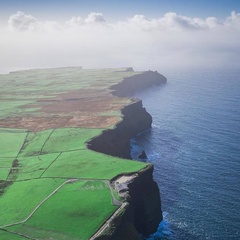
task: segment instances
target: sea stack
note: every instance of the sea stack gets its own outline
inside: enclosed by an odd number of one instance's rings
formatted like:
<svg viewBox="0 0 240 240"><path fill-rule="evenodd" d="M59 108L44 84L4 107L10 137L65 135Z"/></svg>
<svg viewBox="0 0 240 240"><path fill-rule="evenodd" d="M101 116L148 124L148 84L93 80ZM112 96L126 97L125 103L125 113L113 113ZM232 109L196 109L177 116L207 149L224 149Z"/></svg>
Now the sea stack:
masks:
<svg viewBox="0 0 240 240"><path fill-rule="evenodd" d="M141 151L143 152L137 157L140 159L147 159L147 156L145 150Z"/></svg>

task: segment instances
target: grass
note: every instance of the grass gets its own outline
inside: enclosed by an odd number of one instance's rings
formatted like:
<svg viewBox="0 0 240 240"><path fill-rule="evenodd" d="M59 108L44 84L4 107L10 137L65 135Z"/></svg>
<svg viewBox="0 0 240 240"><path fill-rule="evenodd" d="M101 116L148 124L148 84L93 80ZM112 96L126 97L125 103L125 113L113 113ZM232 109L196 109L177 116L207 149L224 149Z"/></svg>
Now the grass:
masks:
<svg viewBox="0 0 240 240"><path fill-rule="evenodd" d="M32 240L33 239L44 240L81 240L80 238L70 237L68 234L55 231L52 231L48 229L46 229L35 227L26 224L22 224L20 225L19 225L9 228L8 229L20 234L23 233L28 236L33 236ZM8 240L8 238L1 239L0 237L1 240ZM37 236L38 238L34 237ZM25 240L27 239L25 238L24 238ZM9 240L11 239L10 237Z"/></svg>
<svg viewBox="0 0 240 240"><path fill-rule="evenodd" d="M32 217L22 226L21 225L7 228L8 229L16 231L20 233L29 235L39 239L46 239L46 230L52 232L60 233L66 237L65 239L70 239L74 238L83 240L88 239L117 208L118 207L112 205L110 191L106 184L100 181L81 181L64 185L61 189L42 205Z"/></svg>
<svg viewBox="0 0 240 240"><path fill-rule="evenodd" d="M26 238L24 237L22 237L13 233L10 233L6 231L2 230L0 230L0 240L26 240Z"/></svg>
<svg viewBox="0 0 240 240"><path fill-rule="evenodd" d="M90 86L96 84L96 87L101 88L107 88L111 84L118 83L122 78L131 76L136 74L136 72L124 72L123 69L119 71L119 69L101 69L93 70L95 69L84 70L76 68L74 69L67 68L63 69L42 69L26 71L21 71L10 74L0 75L0 92L2 97L5 93L12 97L10 99L15 99L18 95L27 96L32 96L32 99L36 99L42 97L43 93L51 95L61 92L66 92L72 90L79 89Z"/></svg>
<svg viewBox="0 0 240 240"><path fill-rule="evenodd" d="M12 168L4 168L0 167L0 180L6 180L11 169Z"/></svg>
<svg viewBox="0 0 240 240"><path fill-rule="evenodd" d="M0 114L0 118L2 118L4 116L16 116L24 110L20 108L27 104L31 103L31 101L21 100L15 101L14 102L12 98L11 100L1 100L1 105L2 103Z"/></svg>
<svg viewBox="0 0 240 240"><path fill-rule="evenodd" d="M78 150L80 151L68 152L62 153L59 157L48 169L43 175L43 177L56 177L79 178L107 179L109 180L118 175L124 173L136 172L140 170L146 166L146 164L140 162L120 159L120 158L108 156L106 155L88 150Z"/></svg>
<svg viewBox="0 0 240 240"><path fill-rule="evenodd" d="M43 148L43 152L49 153L56 152L62 152L76 150L81 149L85 149L85 142L98 135L102 132L103 129L92 129L72 128L64 128L60 129L56 129L51 135L45 144Z"/></svg>
<svg viewBox="0 0 240 240"><path fill-rule="evenodd" d="M60 154L56 153L53 153L55 154L48 154L36 156L22 158L18 158L18 165L17 169L16 180L25 180L30 179L39 178L49 166L57 157Z"/></svg>
<svg viewBox="0 0 240 240"><path fill-rule="evenodd" d="M137 172L146 165L134 161L124 160L119 158L107 156L103 154L94 152L86 149L85 143L91 138L101 133L102 129L91 129L69 128L64 129L49 130L33 133L28 133L10 130L6 131L2 130L7 140L5 141L6 147L0 149L1 159L0 179L5 180L12 165L14 158L5 158L5 156L11 154L15 151L15 155L18 155L17 161L18 164L12 170L8 178L9 181L39 178L43 173L43 177L63 177L106 179L110 179L121 173ZM14 144L15 149L14 149L10 143L11 140ZM61 152L61 156L55 162L55 160ZM18 153L21 147L21 149L19 156Z"/></svg>
<svg viewBox="0 0 240 240"><path fill-rule="evenodd" d="M11 168L12 167L12 163L15 158L11 158L5 157L7 158L1 158L0 156L0 168Z"/></svg>
<svg viewBox="0 0 240 240"><path fill-rule="evenodd" d="M10 224L24 220L39 203L60 185L66 180L60 179L38 179L36 180L31 180L27 181L15 182L11 185L6 188L4 194L0 198L0 207L1 211L0 220L0 226Z"/></svg>
<svg viewBox="0 0 240 240"><path fill-rule="evenodd" d="M27 133L25 132L20 132L12 130L8 130L0 129L0 157L16 157L18 154L21 148L25 138L27 135Z"/></svg>
<svg viewBox="0 0 240 240"><path fill-rule="evenodd" d="M38 132L30 132L27 137L19 155L19 157L32 156L37 156L40 154L42 154L42 148L44 144L47 140L49 136L52 132L53 130L49 129L51 130L47 130Z"/></svg>

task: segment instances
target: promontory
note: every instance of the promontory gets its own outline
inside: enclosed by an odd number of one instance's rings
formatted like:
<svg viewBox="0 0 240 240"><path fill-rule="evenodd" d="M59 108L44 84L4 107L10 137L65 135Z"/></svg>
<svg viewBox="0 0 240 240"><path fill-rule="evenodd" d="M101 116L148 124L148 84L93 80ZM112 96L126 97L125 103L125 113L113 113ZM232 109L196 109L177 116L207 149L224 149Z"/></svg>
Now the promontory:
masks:
<svg viewBox="0 0 240 240"><path fill-rule="evenodd" d="M21 239L82 240L92 239L105 240L139 240L141 235L146 237L155 232L162 218L160 195L158 187L152 176L153 166L148 163L131 160L130 151L130 139L134 137L140 132L151 127L152 118L143 107L141 100L132 97L134 93L152 86L166 83L166 78L157 72L150 71L136 72L131 68L109 69L83 69L79 67L68 67L64 68L25 70L0 75L0 231L0 239L9 240Z"/></svg>

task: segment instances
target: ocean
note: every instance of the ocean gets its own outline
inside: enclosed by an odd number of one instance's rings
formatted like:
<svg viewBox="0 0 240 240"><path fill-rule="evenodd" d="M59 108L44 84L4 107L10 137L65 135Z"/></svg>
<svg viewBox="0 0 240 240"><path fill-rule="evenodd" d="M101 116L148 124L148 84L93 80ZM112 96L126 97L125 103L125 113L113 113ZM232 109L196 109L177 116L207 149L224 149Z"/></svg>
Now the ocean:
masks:
<svg viewBox="0 0 240 240"><path fill-rule="evenodd" d="M240 234L240 69L232 68L175 70L164 73L168 80L167 84L140 92L135 96L143 100L143 105L153 117L152 129L139 134L132 142L132 157L136 159L142 150L145 150L148 157L146 161L154 164L154 178L160 188L164 220L159 226L158 232L152 235L148 240L170 240L174 239L185 240L204 240L208 239L225 240L240 240Z"/></svg>

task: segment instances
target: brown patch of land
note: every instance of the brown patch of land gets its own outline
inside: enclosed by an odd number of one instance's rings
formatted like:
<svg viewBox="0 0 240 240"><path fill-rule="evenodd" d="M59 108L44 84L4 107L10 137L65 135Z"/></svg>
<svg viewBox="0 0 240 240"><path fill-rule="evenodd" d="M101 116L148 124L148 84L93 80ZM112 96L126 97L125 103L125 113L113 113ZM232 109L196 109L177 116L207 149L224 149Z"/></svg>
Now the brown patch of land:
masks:
<svg viewBox="0 0 240 240"><path fill-rule="evenodd" d="M57 95L53 98L45 97L47 98L42 98L32 104L29 104L21 107L21 109L38 108L35 112L25 116L7 117L9 118L0 119L0 127L11 128L20 128L27 129L34 132L53 128L75 127L88 128L107 128L115 124L119 121L119 117L107 113L120 110L125 104L120 99L115 97L106 91L101 91L90 89L79 89L81 90L72 91L62 94Z"/></svg>
<svg viewBox="0 0 240 240"><path fill-rule="evenodd" d="M104 128L109 127L115 124L119 121L119 118L115 116L60 116L38 117L34 117L28 116L30 117L17 117L2 119L0 121L0 127L10 128L27 129L34 132L48 129L57 128L73 127L88 128Z"/></svg>

